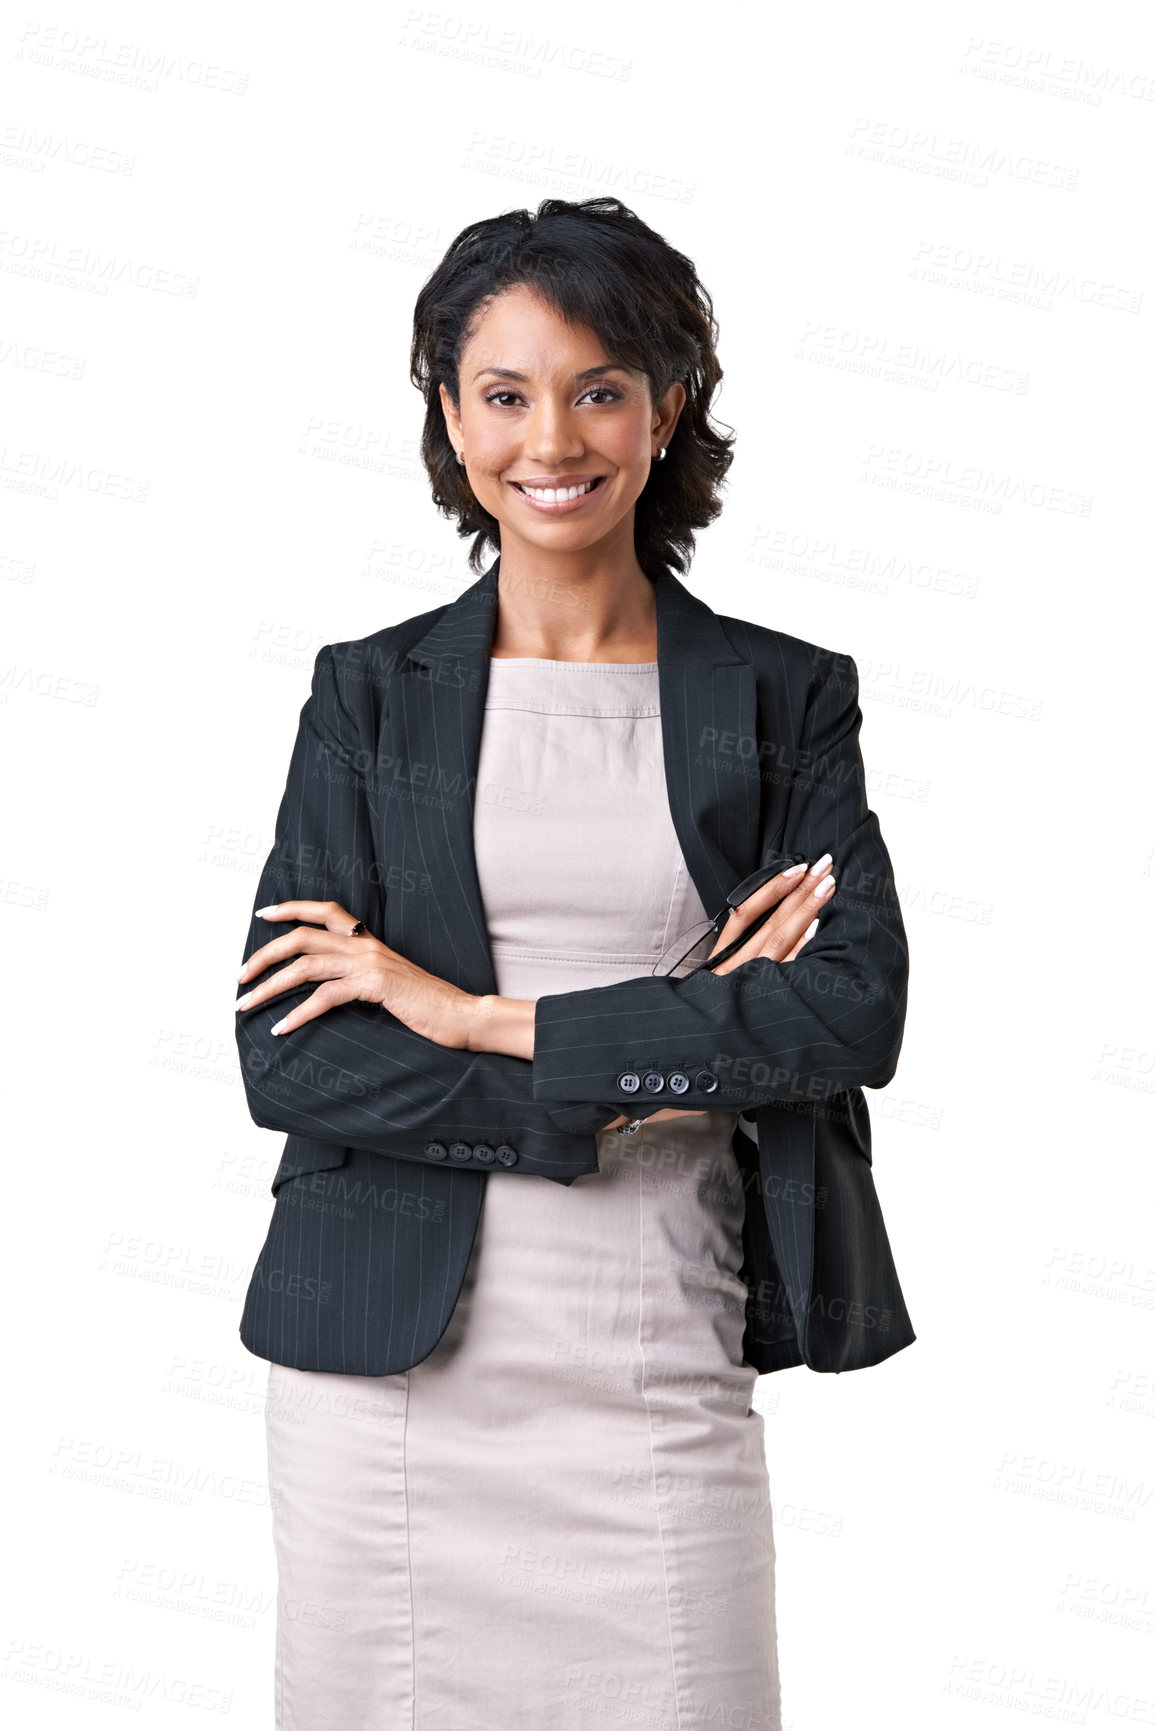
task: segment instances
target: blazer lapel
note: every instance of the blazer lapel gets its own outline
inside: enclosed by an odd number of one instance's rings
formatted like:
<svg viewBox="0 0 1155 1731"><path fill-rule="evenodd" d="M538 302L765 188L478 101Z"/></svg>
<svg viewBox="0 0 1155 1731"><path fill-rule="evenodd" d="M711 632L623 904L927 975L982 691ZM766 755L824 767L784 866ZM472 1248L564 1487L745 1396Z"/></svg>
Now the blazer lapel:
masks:
<svg viewBox="0 0 1155 1731"><path fill-rule="evenodd" d="M473 845L474 801L498 597L499 558L452 603L408 653L408 663L394 680L388 727L390 756L415 786L410 819L419 865L435 907L452 910L452 916L436 922L455 958L452 971L442 963L437 971L463 989L479 995L497 990ZM757 692L754 666L734 649L714 612L668 572L655 578L661 723L667 795L672 822L691 877L708 914L715 914L730 890L757 865L759 844L760 786L757 763Z"/></svg>
<svg viewBox="0 0 1155 1731"><path fill-rule="evenodd" d="M761 800L757 758L757 693L755 667L730 644L715 613L668 572L655 579L658 631L659 689L667 795L673 824L691 877L709 916L716 913L729 893L758 863Z"/></svg>

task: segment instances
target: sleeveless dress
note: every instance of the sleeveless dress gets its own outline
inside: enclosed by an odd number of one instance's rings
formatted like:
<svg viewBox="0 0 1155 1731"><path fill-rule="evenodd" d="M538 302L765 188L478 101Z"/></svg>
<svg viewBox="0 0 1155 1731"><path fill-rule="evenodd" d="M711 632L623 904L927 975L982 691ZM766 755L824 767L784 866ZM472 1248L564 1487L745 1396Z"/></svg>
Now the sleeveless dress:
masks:
<svg viewBox="0 0 1155 1731"><path fill-rule="evenodd" d="M565 1185L496 1170L487 1176L483 1210L462 1290L446 1332L429 1357L402 1374L364 1378L270 1366L266 1427L279 1583L276 1671L277 1727L292 1731L572 1731L625 1724L663 1731L780 1731L772 1521L762 1418L751 1406L757 1372L742 1359L746 1288L739 1276L744 1195L730 1142L737 1114L719 1109L597 1137L600 1170ZM476 857L499 993L520 999L648 974L667 946L706 914L688 873L667 809L657 665L491 658L475 805Z"/></svg>

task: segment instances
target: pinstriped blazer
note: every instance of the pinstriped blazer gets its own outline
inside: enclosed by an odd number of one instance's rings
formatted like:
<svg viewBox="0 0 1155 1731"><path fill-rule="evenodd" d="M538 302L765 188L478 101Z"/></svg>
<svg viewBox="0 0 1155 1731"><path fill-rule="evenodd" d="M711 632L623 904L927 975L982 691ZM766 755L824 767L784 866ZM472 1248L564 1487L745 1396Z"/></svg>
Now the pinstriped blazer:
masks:
<svg viewBox="0 0 1155 1731"><path fill-rule="evenodd" d="M243 1304L239 1337L253 1354L296 1368L376 1375L408 1369L428 1356L445 1330L461 1288L487 1185L533 1174L563 1184L598 1170L596 1132L621 1111L643 1116L664 1106L739 1110L733 1144L745 1185L746 1360L765 1373L800 1364L829 1373L877 1364L914 1340L873 1181L869 1117L863 1087L883 1087L895 1074L906 1013L908 950L890 859L864 787L856 665L851 657L712 610L667 571L655 579L662 738L669 809L689 872L709 914L759 864L831 854L838 887L806 949L790 964L758 958L722 975L650 976L538 998L533 1060L452 1050L417 1035L380 1005L343 1004L282 1037L269 1030L315 988L310 983L237 1015L237 1041L248 1106L255 1123L287 1135L272 1187L274 1210ZM298 728L272 846L258 885L244 959L277 933L254 909L289 899L335 899L408 960L475 995L497 991L473 847L474 800L501 559L454 601L360 639L322 647ZM628 1078L647 1073L664 1085L641 1106ZM663 1083L680 1071L691 1087L674 1095Z"/></svg>

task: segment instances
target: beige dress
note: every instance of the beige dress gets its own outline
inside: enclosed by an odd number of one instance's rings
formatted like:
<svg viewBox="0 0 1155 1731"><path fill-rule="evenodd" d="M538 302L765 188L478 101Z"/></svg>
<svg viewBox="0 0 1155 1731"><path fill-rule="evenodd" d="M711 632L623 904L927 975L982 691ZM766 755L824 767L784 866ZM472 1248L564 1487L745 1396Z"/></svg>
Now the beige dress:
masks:
<svg viewBox="0 0 1155 1731"><path fill-rule="evenodd" d="M368 1378L269 1367L268 1446L279 1576L277 1727L304 1731L580 1731L603 1726L780 1731L772 1523L762 1418L750 1405L757 1372L743 1361L742 1192L731 1144L735 1113L718 1110L598 1137L600 1170L569 1185L493 1170L465 1282L447 1331L429 1357L405 1373ZM475 803L475 848L499 992L520 999L647 974L670 943L704 915L671 823L664 782L657 663L629 665L492 658Z"/></svg>

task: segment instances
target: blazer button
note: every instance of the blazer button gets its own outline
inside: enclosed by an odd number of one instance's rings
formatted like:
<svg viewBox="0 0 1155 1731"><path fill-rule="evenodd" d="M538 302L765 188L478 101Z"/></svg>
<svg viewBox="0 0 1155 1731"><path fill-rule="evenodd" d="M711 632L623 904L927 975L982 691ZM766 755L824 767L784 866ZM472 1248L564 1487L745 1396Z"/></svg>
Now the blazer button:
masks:
<svg viewBox="0 0 1155 1731"><path fill-rule="evenodd" d="M704 1092L711 1093L717 1089L719 1085L717 1076L707 1070L700 1070L695 1077L695 1084L698 1089Z"/></svg>
<svg viewBox="0 0 1155 1731"><path fill-rule="evenodd" d="M652 1071L646 1073L642 1079L644 1088L651 1093L657 1093L665 1087L665 1076L661 1073Z"/></svg>
<svg viewBox="0 0 1155 1731"><path fill-rule="evenodd" d="M474 1145L473 1152L475 1159L484 1164L492 1164L495 1158L495 1151L492 1146L483 1143Z"/></svg>
<svg viewBox="0 0 1155 1731"><path fill-rule="evenodd" d="M447 1151L446 1146L443 1142L437 1141L430 1141L425 1146L424 1152L430 1158L438 1160L442 1160L446 1158Z"/></svg>
<svg viewBox="0 0 1155 1731"><path fill-rule="evenodd" d="M691 1086L689 1077L683 1072L676 1071L670 1073L667 1080L669 1088L676 1094L684 1094Z"/></svg>
<svg viewBox="0 0 1155 1731"><path fill-rule="evenodd" d="M471 1145L461 1141L456 1141L448 1147L449 1157L454 1160L463 1161L469 1159L472 1155L473 1150Z"/></svg>
<svg viewBox="0 0 1155 1731"><path fill-rule="evenodd" d="M504 1143L497 1146L495 1153L497 1161L504 1166L509 1167L517 1163L519 1157L517 1151L509 1145Z"/></svg>
<svg viewBox="0 0 1155 1731"><path fill-rule="evenodd" d="M618 1076L618 1086L621 1091L628 1094L636 1093L640 1085L640 1078L636 1072L624 1072Z"/></svg>

